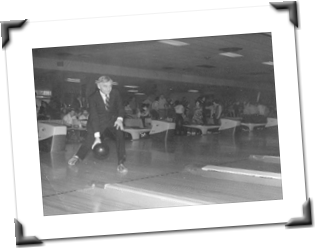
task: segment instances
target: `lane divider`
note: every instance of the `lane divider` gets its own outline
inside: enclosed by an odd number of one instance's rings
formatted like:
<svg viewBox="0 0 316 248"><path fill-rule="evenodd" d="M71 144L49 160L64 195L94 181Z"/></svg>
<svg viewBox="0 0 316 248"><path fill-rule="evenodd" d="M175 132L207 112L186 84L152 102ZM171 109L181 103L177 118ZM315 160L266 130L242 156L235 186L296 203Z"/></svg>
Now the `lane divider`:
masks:
<svg viewBox="0 0 316 248"><path fill-rule="evenodd" d="M174 195L152 191L126 185L118 184L104 184L104 189L112 192L116 194L120 193L122 194L126 194L129 196L133 196L150 198L158 200L162 202L172 202L173 204L186 205L201 205L212 204L213 202L208 201L204 201L196 199Z"/></svg>
<svg viewBox="0 0 316 248"><path fill-rule="evenodd" d="M264 178L272 179L281 180L281 175L280 173L268 172L258 171L254 170L250 170L235 168L222 167L213 165L208 165L201 168L204 171L212 171L222 173L227 173L231 174L248 176Z"/></svg>
<svg viewBox="0 0 316 248"><path fill-rule="evenodd" d="M254 160L263 162L268 163L280 164L280 158L279 156L275 156L261 155L250 155L249 158L250 160Z"/></svg>

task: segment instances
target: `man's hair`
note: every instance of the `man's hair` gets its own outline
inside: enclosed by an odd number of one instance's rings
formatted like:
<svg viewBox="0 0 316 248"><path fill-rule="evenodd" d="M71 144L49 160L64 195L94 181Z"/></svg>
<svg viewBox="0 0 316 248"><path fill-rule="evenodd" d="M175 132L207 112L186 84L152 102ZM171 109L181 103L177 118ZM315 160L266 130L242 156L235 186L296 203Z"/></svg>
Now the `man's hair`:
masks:
<svg viewBox="0 0 316 248"><path fill-rule="evenodd" d="M102 83L111 83L112 85L116 85L117 83L112 80L109 76L102 76L94 82L97 84Z"/></svg>

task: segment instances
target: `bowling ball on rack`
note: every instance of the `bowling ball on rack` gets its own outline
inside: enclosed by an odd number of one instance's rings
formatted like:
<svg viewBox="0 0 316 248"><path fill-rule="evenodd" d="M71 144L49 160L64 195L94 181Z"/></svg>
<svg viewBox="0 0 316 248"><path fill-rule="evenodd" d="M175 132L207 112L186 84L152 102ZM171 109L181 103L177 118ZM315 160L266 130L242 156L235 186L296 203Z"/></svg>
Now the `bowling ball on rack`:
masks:
<svg viewBox="0 0 316 248"><path fill-rule="evenodd" d="M109 154L110 150L109 146L104 142L102 143L100 143L94 146L93 150L94 156L96 159L103 160L107 158Z"/></svg>

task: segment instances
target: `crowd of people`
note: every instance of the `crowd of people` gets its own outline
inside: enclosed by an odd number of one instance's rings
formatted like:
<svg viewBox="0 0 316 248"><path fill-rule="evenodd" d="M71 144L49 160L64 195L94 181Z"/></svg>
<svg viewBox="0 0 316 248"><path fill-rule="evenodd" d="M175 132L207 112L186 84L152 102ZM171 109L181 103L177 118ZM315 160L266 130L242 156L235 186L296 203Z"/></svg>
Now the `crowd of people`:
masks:
<svg viewBox="0 0 316 248"><path fill-rule="evenodd" d="M70 126L77 126L81 127L86 126L89 115L88 107L89 108L88 104L82 104L86 102L84 97L79 96L73 100L71 104L67 104L57 99L57 96L49 100L51 101L45 101L44 99L36 98L37 120L62 120L65 125Z"/></svg>
<svg viewBox="0 0 316 248"><path fill-rule="evenodd" d="M275 108L263 104L259 102L254 102L246 101L242 102L222 99L220 100L213 97L201 96L195 99L194 103L190 103L185 96L180 99L174 100L167 98L162 94L155 97L147 97L143 102L138 102L135 96L130 97L130 99L125 99L125 104L124 106L125 114L124 118L141 119L145 127L148 124L145 119L170 121L176 123L176 134L182 134L181 128L184 124L205 125L220 125L220 118L224 116L229 117L240 117L247 121L256 123L264 121L269 116L275 116L276 112ZM89 116L89 104L85 97L78 96L74 98L71 104L67 104L54 98L48 103L37 99L37 112L38 120L57 119L63 120L64 124L68 126L77 126L82 127L86 126L87 120Z"/></svg>
<svg viewBox="0 0 316 248"><path fill-rule="evenodd" d="M270 116L276 117L276 109L272 106L267 107L267 106L259 102L244 101L244 102L222 99L220 100L213 97L205 96L201 96L194 100L194 104L189 102L186 97L182 97L182 99L173 100L162 95L160 95L154 98L147 97L146 100L137 105L135 96L125 103L125 108L126 118L141 118L145 127L145 119L149 118L153 120L161 120L172 121L176 123L176 134L186 133L181 131L184 124L203 125L219 125L221 117L237 117L241 118L247 122L257 123L260 122L265 122L267 117Z"/></svg>
<svg viewBox="0 0 316 248"><path fill-rule="evenodd" d="M87 123L89 115L89 113L87 109L83 109L78 112L75 111L75 109L70 109L70 111L65 115L64 115L62 119L64 124L68 126L73 126L81 128L81 127L85 127Z"/></svg>

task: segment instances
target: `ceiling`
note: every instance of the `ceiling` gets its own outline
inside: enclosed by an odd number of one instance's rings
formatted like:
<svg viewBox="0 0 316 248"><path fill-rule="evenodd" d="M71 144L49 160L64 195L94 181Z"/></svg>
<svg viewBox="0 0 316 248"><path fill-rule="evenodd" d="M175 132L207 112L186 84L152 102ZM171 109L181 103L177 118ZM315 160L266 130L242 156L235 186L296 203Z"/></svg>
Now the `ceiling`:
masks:
<svg viewBox="0 0 316 248"><path fill-rule="evenodd" d="M274 72L273 65L267 65L262 62L273 62L271 33L257 33L251 34L231 35L177 39L177 41L184 42L188 45L176 46L156 41L126 42L120 43L77 46L33 49L33 56L35 79L49 73L50 77L55 77L62 81L68 78L79 78L83 84L95 80L100 76L103 67L119 83L120 87L127 85L138 85L140 90L146 93L153 89L153 84L161 84L165 88L181 91L186 91L193 88L201 91L213 87L236 87L269 90L274 90ZM243 56L232 58L219 53L232 52ZM43 66L43 60L57 62L57 66ZM69 67L60 68L65 62ZM87 66L79 66L80 62ZM97 66L100 70L94 70ZM79 68L88 68L83 70Z"/></svg>

